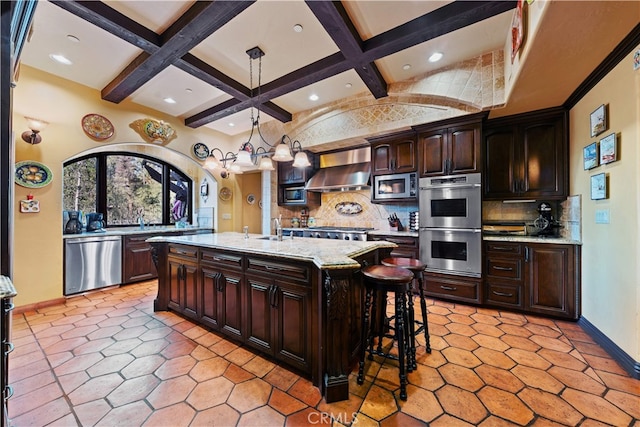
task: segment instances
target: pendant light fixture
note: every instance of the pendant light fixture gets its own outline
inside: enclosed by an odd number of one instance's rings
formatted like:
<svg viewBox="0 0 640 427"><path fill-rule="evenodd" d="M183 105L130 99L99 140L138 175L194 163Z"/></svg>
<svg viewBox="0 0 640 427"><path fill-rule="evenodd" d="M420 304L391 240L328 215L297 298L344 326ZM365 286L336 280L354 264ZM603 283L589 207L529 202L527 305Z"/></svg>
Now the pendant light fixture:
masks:
<svg viewBox="0 0 640 427"><path fill-rule="evenodd" d="M293 161L293 167L302 168L310 166L310 162L299 141L293 140L287 135L282 136L279 143L271 144L263 137L260 128L260 108L256 107L257 113L254 118L253 91L253 61L258 59L258 80L257 91L258 99L261 100L261 80L262 58L264 52L257 46L246 51L249 57L251 110L251 129L249 137L236 154L229 152L225 154L218 148L213 148L205 161L204 167L212 171L220 168L233 173L241 173L244 168L254 167L259 161L258 170L275 170L272 160L280 162L288 162ZM254 147L251 141L255 131L258 136L258 147L254 152ZM275 150L272 154L260 145L264 145ZM220 153L220 158L216 157L215 152ZM227 162L232 162L228 169Z"/></svg>

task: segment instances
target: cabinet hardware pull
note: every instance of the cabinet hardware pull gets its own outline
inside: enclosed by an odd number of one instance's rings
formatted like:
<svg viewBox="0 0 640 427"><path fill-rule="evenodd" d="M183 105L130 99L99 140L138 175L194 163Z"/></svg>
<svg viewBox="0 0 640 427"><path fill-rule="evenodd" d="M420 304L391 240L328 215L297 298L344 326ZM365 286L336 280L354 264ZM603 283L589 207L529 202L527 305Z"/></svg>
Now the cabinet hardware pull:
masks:
<svg viewBox="0 0 640 427"><path fill-rule="evenodd" d="M4 400L8 400L9 399L13 396L14 392L13 387L9 385L6 385L4 390L3 393Z"/></svg>
<svg viewBox="0 0 640 427"><path fill-rule="evenodd" d="M265 269L267 270L274 271L281 271L285 270L283 268L267 265L265 265Z"/></svg>
<svg viewBox="0 0 640 427"><path fill-rule="evenodd" d="M505 293L496 291L492 291L492 293L498 296L509 297L513 297L513 294L511 293Z"/></svg>
<svg viewBox="0 0 640 427"><path fill-rule="evenodd" d="M9 312L13 310L14 308L15 307L13 302L9 300L5 300L4 308L5 312Z"/></svg>
<svg viewBox="0 0 640 427"><path fill-rule="evenodd" d="M512 250L512 248L508 247L495 246L491 249L494 250Z"/></svg>
<svg viewBox="0 0 640 427"><path fill-rule="evenodd" d="M7 355L10 353L14 350L14 344L11 342L5 342L5 344L7 348L4 353Z"/></svg>
<svg viewBox="0 0 640 427"><path fill-rule="evenodd" d="M496 270L507 271L513 271L513 268L509 267L493 266L491 267Z"/></svg>
<svg viewBox="0 0 640 427"><path fill-rule="evenodd" d="M529 247L527 247L529 246L525 247L525 262L529 262Z"/></svg>
<svg viewBox="0 0 640 427"><path fill-rule="evenodd" d="M212 256L212 260L215 261L222 261L222 259L216 256Z"/></svg>
<svg viewBox="0 0 640 427"><path fill-rule="evenodd" d="M451 291L457 291L457 288L455 287L453 287L441 285L440 288L444 290Z"/></svg>

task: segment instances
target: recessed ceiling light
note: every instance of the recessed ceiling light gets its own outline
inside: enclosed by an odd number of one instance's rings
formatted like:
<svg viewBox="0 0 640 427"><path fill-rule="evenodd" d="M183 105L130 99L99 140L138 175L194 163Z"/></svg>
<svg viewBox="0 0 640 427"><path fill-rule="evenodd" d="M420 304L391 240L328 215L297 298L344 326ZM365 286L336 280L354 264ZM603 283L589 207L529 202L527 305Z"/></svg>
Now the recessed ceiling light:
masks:
<svg viewBox="0 0 640 427"><path fill-rule="evenodd" d="M228 125L230 127L234 127L235 125L235 123L231 122L229 122Z"/></svg>
<svg viewBox="0 0 640 427"><path fill-rule="evenodd" d="M73 63L69 59L64 56L60 54L50 54L49 57L59 63L66 65L70 65Z"/></svg>
<svg viewBox="0 0 640 427"><path fill-rule="evenodd" d="M68 40L76 43L80 42L79 38L73 35L70 34L66 36Z"/></svg>
<svg viewBox="0 0 640 427"><path fill-rule="evenodd" d="M192 93L192 89L191 88L187 88L184 90L188 93Z"/></svg>
<svg viewBox="0 0 640 427"><path fill-rule="evenodd" d="M352 86L352 84L350 83L346 83L345 86L347 88L351 88Z"/></svg>
<svg viewBox="0 0 640 427"><path fill-rule="evenodd" d="M408 70L412 67L411 66L410 64L407 64L403 65L402 69L404 70Z"/></svg>
<svg viewBox="0 0 640 427"><path fill-rule="evenodd" d="M165 99L164 97L164 102L171 104L176 104L176 100L174 100L174 99L170 97L166 97Z"/></svg>
<svg viewBox="0 0 640 427"><path fill-rule="evenodd" d="M319 96L317 94L313 94L309 96L309 100L313 101L317 101L319 98Z"/></svg>
<svg viewBox="0 0 640 427"><path fill-rule="evenodd" d="M428 58L429 62L436 62L440 60L443 56L443 54L439 52L435 52Z"/></svg>
<svg viewBox="0 0 640 427"><path fill-rule="evenodd" d="M301 33L303 30L303 26L299 24L297 24L293 26L293 30L298 33Z"/></svg>

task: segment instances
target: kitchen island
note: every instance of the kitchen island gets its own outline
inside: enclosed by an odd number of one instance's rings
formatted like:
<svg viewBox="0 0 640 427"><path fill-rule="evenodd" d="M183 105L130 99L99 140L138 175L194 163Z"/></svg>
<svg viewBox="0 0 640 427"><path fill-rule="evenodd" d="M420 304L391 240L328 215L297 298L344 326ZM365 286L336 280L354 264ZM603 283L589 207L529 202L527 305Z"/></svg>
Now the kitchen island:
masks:
<svg viewBox="0 0 640 427"><path fill-rule="evenodd" d="M158 272L158 294L154 304L154 311L172 310L198 323L257 350L308 376L328 403L349 399L349 374L358 355L362 293L360 266L377 264L397 245L386 241L352 241L303 238L285 238L280 242L268 236L250 234L247 239L242 233L213 233L185 236L160 236L149 239Z"/></svg>

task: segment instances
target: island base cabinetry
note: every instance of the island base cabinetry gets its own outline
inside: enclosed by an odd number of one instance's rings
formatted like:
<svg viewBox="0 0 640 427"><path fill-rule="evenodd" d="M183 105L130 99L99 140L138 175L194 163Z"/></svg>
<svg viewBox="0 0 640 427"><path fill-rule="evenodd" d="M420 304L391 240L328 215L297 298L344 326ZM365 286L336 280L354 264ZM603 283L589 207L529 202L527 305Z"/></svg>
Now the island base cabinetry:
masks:
<svg viewBox="0 0 640 427"><path fill-rule="evenodd" d="M311 261L284 260L280 258L233 251L156 241L151 243L158 270L158 295L154 303L154 311L172 310L246 345L262 352L310 377L328 403L349 399L349 375L359 355L362 279L357 266L342 266L336 269L321 269ZM361 265L379 263L380 259L389 256L391 247L373 249L354 260Z"/></svg>
<svg viewBox="0 0 640 427"><path fill-rule="evenodd" d="M579 274L580 270L580 246L567 244L528 243L493 241L485 241L485 266L484 297L486 305L509 308L525 312L575 320L580 314Z"/></svg>

